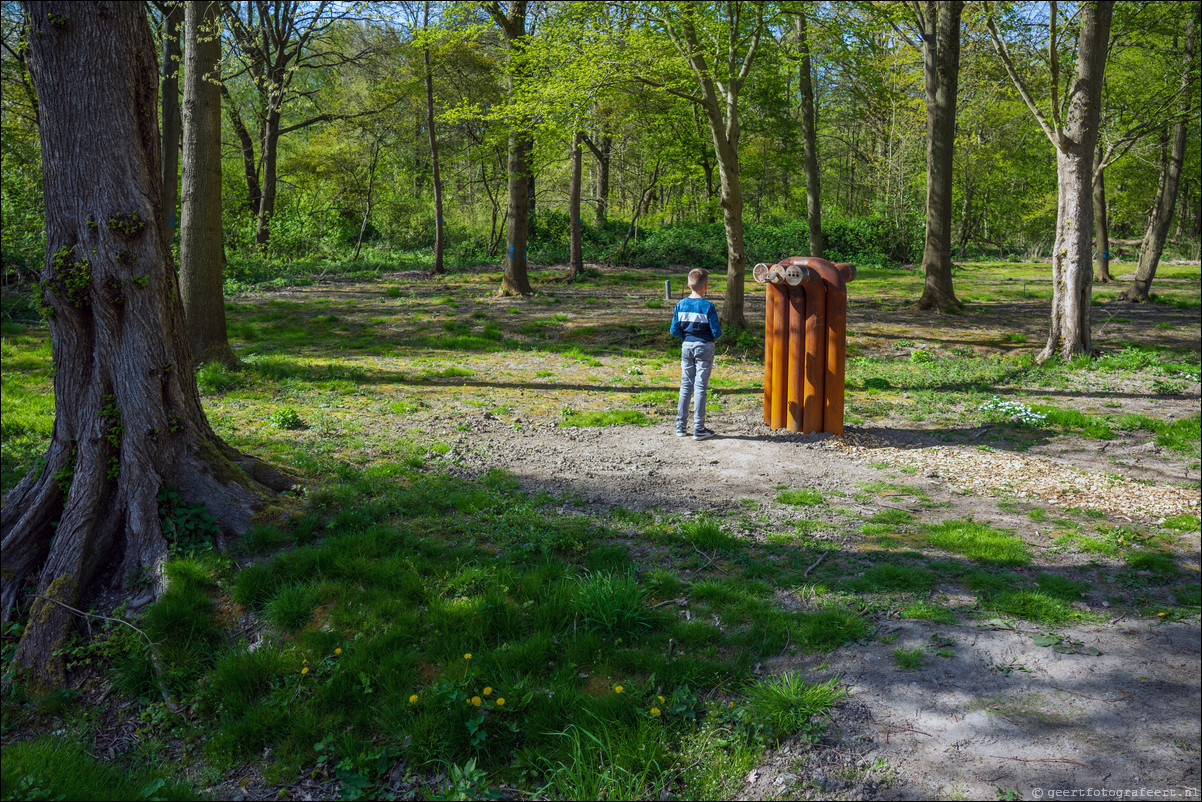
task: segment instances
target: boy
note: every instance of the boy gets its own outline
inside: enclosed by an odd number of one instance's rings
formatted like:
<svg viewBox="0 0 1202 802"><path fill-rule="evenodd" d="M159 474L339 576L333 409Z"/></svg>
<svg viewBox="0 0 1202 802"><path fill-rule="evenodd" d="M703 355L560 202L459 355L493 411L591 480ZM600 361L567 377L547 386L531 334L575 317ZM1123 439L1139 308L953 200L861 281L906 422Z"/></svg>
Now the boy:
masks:
<svg viewBox="0 0 1202 802"><path fill-rule="evenodd" d="M681 351L681 382L676 423L676 436L685 438L690 395L694 397L694 439L699 441L713 437L715 433L705 427L705 399L714 358L716 339L722 335L716 307L704 297L708 288L708 272L702 269L693 269L688 275L689 296L675 304L670 333L683 340Z"/></svg>

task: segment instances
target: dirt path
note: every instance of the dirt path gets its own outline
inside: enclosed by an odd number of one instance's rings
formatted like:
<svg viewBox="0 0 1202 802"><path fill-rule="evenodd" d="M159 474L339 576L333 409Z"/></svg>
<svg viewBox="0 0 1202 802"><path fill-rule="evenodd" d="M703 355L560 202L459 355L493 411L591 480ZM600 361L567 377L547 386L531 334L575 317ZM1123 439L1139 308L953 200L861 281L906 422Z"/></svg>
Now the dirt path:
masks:
<svg viewBox="0 0 1202 802"><path fill-rule="evenodd" d="M1048 630L1019 622L977 622L963 616L955 626L908 620L882 620L872 638L827 655L786 654L761 666L763 672L803 669L816 681L837 675L851 694L838 708L831 734L817 750L787 742L747 777L739 798L1025 798L1055 789L1197 789L1199 782L1200 629L1198 617L1170 623L1112 616L1105 623L1056 630L1063 653L1033 640ZM526 489L576 497L587 508L623 507L689 515L705 511L729 516L752 508L767 525L791 526L798 513L772 503L780 486L812 488L829 497L871 482L898 481L891 469L934 449L922 433L884 427L849 427L848 438L771 432L762 425L757 399L747 397L711 421L719 436L703 443L674 437L669 420L652 427L560 428L550 415L519 418L459 412L435 417L434 424L445 426L470 414L472 433L460 437L449 457L469 473L500 466L519 478ZM1063 438L1032 454L998 454L1008 469L1039 480L1046 491L1029 499L1052 508L1082 503L1080 495L1056 493L1057 481L1048 471L1061 467L1060 484L1067 488L1082 477L1111 483L1110 497L1160 495L1160 508L1136 511L1125 505L1120 519L1145 521L1199 509L1197 490L1103 475L1101 456L1072 438ZM1014 530L1037 549L1047 548L1046 529L998 504L1004 491L990 491L989 466L906 475L905 483L925 490L940 519L969 515ZM820 523L819 534L852 551L863 545L847 515L880 509L842 497L842 508L811 508L804 516ZM1187 478L1180 460L1160 459L1145 450L1145 472L1177 481ZM899 670L891 656L898 649L926 649L931 655L920 670ZM973 446L940 446L946 456L969 460L987 457ZM1081 604L1105 615L1107 602L1091 597ZM951 583L934 591L950 599L963 590ZM806 600L788 592L777 594L788 605L804 605ZM1199 559L1196 533L1189 560L1196 572ZM1119 442L1111 449L1137 448L1139 444Z"/></svg>

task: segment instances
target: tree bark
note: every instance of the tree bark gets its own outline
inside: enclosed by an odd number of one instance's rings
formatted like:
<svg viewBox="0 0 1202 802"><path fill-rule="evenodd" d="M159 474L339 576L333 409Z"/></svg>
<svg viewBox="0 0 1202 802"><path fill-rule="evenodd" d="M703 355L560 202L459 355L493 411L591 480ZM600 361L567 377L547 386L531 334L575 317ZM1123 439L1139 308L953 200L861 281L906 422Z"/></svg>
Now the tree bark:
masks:
<svg viewBox="0 0 1202 802"><path fill-rule="evenodd" d="M1167 149L1167 158L1162 158L1161 171L1157 194L1142 243L1134 282L1118 297L1133 302L1146 302L1164 249L1177 200L1177 193L1184 160L1189 116L1192 100L1190 89L1192 71L1197 68L1194 59L1198 27L1202 19L1202 2L1194 1L1194 20L1186 37L1180 84L1181 88L1180 115L1173 129L1171 149Z"/></svg>
<svg viewBox="0 0 1202 802"><path fill-rule="evenodd" d="M1102 148L1095 149L1093 199L1095 264L1094 282L1104 284L1113 281L1109 269L1109 246L1107 209L1104 178L1104 171L1102 167Z"/></svg>
<svg viewBox="0 0 1202 802"><path fill-rule="evenodd" d="M274 213L277 184L276 180L278 147L280 124L280 110L273 100L269 105L264 124L264 132L262 146L263 173L256 229L256 248L261 252L265 252L270 235L270 223Z"/></svg>
<svg viewBox="0 0 1202 802"><path fill-rule="evenodd" d="M31 471L5 496L0 517L4 566L1 592L3 620L8 622L27 582L36 581L36 595L74 606L100 582L126 589L142 569L157 569L168 551L155 500L160 487L175 484L188 502L206 504L226 532L241 531L269 492L230 460L238 456L213 433L200 406L162 208L160 139L156 113L158 73L153 42L142 4L118 2L59 2L28 2L30 67L39 100L48 241L41 283L48 308L57 408L51 441L42 466ZM64 660L58 653L70 632L71 614L52 601L34 600L15 658L36 694L63 686Z"/></svg>
<svg viewBox="0 0 1202 802"><path fill-rule="evenodd" d="M429 48L425 47L423 53L425 71L426 105L426 118L431 158L436 223L433 272L439 274L444 272L443 256L445 245L445 231L443 213L443 190L441 180L437 137L435 131L433 81ZM423 26L429 28L429 0L424 1Z"/></svg>
<svg viewBox="0 0 1202 802"><path fill-rule="evenodd" d="M1093 155L1097 145L1103 80L1114 2L1109 0L1082 5L1076 74L1069 94L1071 98L1057 150L1058 206L1056 234L1053 250L1053 297L1048 341L1038 357L1041 362L1058 355L1065 359L1093 352L1091 328L1092 285L1093 183Z"/></svg>
<svg viewBox="0 0 1202 802"><path fill-rule="evenodd" d="M964 2L960 0L934 1L925 2L925 24L922 29L925 71L927 122L927 185L925 242L922 266L925 276L923 293L918 303L920 309L944 309L961 305L954 293L952 282L951 239L953 173L956 107L958 84L960 41L960 21Z"/></svg>
<svg viewBox="0 0 1202 802"><path fill-rule="evenodd" d="M756 19L746 52L741 54L736 51L740 9L736 4L726 4L726 23L731 29L724 53L720 50L713 55L714 63L708 65L692 16L695 11L690 5L679 21L680 35L672 34L679 50L690 67L699 88L697 100L708 121L719 169L721 198L728 253L727 283L720 315L723 326L735 332L745 330L747 325L744 315L744 284L746 257L744 240L743 205L738 156L740 129L738 107L739 95L752 66L764 27L763 6L753 5ZM723 80L717 80L711 69L724 62Z"/></svg>
<svg viewBox="0 0 1202 802"><path fill-rule="evenodd" d="M216 0L195 0L187 4L185 31L186 38L184 104L184 171L180 251L180 289L191 350L196 364L215 360L234 367L239 363L228 341L223 293L224 256L221 211L221 92L217 82L221 47L219 35L220 6Z"/></svg>
<svg viewBox="0 0 1202 802"><path fill-rule="evenodd" d="M182 71L181 56L181 30L185 12L181 3L166 3L163 10L164 18L162 72L162 95L161 100L163 132L162 161L162 176L164 221L170 232L177 227L178 181L182 126L179 92L179 77Z"/></svg>
<svg viewBox="0 0 1202 802"><path fill-rule="evenodd" d="M808 36L806 12L803 7L795 17L795 23L799 46L802 54L799 69L799 86L801 97L801 115L806 185L807 216L810 256L823 258L821 224L821 175L818 161L815 105L812 78L812 69Z"/></svg>
<svg viewBox="0 0 1202 802"><path fill-rule="evenodd" d="M595 226L600 230L607 224L610 192L610 169L612 146L612 135L606 132L601 135L598 147L594 154L597 160L596 201L594 220Z"/></svg>
<svg viewBox="0 0 1202 802"><path fill-rule="evenodd" d="M228 90L223 84L220 89L223 97L226 101L227 115L238 138L243 165L244 180L247 188L247 200L246 207L249 214L257 214L260 202L261 194L259 183L258 165L256 160L254 143L234 105L230 100Z"/></svg>
<svg viewBox="0 0 1202 802"><path fill-rule="evenodd" d="M570 259L569 280L576 278L583 272L582 237L581 204L582 181L583 131L576 130L573 138L571 158L571 176L569 206L570 224Z"/></svg>
<svg viewBox="0 0 1202 802"><path fill-rule="evenodd" d="M533 295L527 272L527 253L529 213L529 162L532 146L527 121L519 121L513 125L509 136L507 230L507 247L500 295ZM507 50L516 55L525 47L527 0L509 0L507 10L503 12L497 3L493 2L486 7L502 32ZM511 73L508 79L508 96L513 97L516 91L515 76Z"/></svg>

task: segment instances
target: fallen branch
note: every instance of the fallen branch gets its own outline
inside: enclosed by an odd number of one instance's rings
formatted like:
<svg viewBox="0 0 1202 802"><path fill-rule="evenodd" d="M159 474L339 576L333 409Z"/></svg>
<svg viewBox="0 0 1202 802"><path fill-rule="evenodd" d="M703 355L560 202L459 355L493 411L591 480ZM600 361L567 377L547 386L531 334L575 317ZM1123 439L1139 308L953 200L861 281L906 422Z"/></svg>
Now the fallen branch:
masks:
<svg viewBox="0 0 1202 802"><path fill-rule="evenodd" d="M1066 763L1088 769L1093 767L1077 761L1065 758L1033 759L1006 756L984 755L987 757L1010 760L1027 763Z"/></svg>
<svg viewBox="0 0 1202 802"><path fill-rule="evenodd" d="M179 709L170 695L163 678L164 670L161 657L156 646L147 633L125 620L83 611L66 604L58 600L43 596L35 596L39 599L56 604L78 615L90 618L94 618L119 623L129 627L142 636L147 641L157 684L165 704L172 714L181 716Z"/></svg>
<svg viewBox="0 0 1202 802"><path fill-rule="evenodd" d="M829 552L823 552L818 559L810 566L806 570L803 574L803 578L807 577L810 572L820 564Z"/></svg>

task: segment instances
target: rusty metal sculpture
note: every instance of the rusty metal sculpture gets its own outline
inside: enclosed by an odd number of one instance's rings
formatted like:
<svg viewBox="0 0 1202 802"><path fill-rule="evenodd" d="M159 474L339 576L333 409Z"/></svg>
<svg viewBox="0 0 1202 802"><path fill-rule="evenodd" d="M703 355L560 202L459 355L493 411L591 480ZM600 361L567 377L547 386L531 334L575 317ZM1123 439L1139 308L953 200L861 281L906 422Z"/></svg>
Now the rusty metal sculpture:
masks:
<svg viewBox="0 0 1202 802"><path fill-rule="evenodd" d="M775 264L756 264L752 277L766 287L765 339L764 422L773 428L785 428L799 432L843 433L846 339L847 282L855 279L856 267L847 263L835 264L817 257L789 257Z"/></svg>

